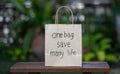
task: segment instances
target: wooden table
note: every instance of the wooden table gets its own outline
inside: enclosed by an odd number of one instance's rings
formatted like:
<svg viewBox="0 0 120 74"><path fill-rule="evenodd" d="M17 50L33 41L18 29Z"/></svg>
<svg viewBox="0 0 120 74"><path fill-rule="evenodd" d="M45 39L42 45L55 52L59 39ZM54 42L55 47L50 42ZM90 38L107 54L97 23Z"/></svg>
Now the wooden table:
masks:
<svg viewBox="0 0 120 74"><path fill-rule="evenodd" d="M13 65L10 69L11 74L12 73L19 72L27 72L31 74L31 73L35 73L33 74L40 72L38 73L43 72L83 72L83 74L91 74L93 72L100 72L109 73L110 72L110 68L107 62L83 62L82 67L83 68L71 66L69 67L57 67L49 66L45 66L44 62L17 62L17 63Z"/></svg>

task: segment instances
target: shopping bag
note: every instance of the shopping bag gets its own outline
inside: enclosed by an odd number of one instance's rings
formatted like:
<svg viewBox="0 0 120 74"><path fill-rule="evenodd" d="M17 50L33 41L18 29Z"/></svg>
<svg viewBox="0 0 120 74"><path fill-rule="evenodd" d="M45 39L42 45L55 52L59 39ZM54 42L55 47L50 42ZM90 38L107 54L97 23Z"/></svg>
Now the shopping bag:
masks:
<svg viewBox="0 0 120 74"><path fill-rule="evenodd" d="M59 8L58 9L56 13L55 20L55 24L46 24L45 27L45 66L80 66L81 68L82 64L82 35L81 24L73 24L73 14L71 9L67 6L63 6ZM58 24L58 13L60 9L63 9L61 8L65 8L69 9L72 15L72 24Z"/></svg>

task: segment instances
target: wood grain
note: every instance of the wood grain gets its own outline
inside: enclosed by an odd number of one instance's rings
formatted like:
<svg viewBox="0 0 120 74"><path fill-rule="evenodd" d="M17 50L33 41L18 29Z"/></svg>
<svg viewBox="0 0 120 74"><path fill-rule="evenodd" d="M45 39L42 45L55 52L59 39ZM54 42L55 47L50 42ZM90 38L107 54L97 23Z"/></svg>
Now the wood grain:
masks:
<svg viewBox="0 0 120 74"><path fill-rule="evenodd" d="M13 65L10 69L10 72L110 72L110 68L107 62L83 62L82 67L82 68L74 66L64 67L57 67L49 66L45 66L45 63L43 62L17 62L17 63Z"/></svg>

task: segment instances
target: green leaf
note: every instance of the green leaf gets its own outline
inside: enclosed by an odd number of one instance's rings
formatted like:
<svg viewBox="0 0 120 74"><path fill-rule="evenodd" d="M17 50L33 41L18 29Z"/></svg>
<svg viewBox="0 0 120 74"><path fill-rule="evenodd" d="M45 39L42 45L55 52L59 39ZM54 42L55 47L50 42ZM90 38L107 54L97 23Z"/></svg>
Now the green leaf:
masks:
<svg viewBox="0 0 120 74"><path fill-rule="evenodd" d="M98 51L97 54L98 60L103 61L105 60L105 55L106 57L105 51Z"/></svg>
<svg viewBox="0 0 120 74"><path fill-rule="evenodd" d="M93 52L98 52L99 50L100 49L98 44L97 43L93 43L95 44L92 44L91 49Z"/></svg>
<svg viewBox="0 0 120 74"><path fill-rule="evenodd" d="M24 20L19 19L15 20L12 24L11 29L15 29L15 28L23 26L26 21Z"/></svg>
<svg viewBox="0 0 120 74"><path fill-rule="evenodd" d="M32 10L34 13L37 19L38 17L38 20L42 20L44 16L43 14L44 12L43 13L44 9L42 5L42 2L41 4L39 0L32 0Z"/></svg>
<svg viewBox="0 0 120 74"><path fill-rule="evenodd" d="M28 9L26 8L24 0L11 0L12 3L14 7L18 10L20 10L18 11L24 14L28 15Z"/></svg>
<svg viewBox="0 0 120 74"><path fill-rule="evenodd" d="M44 20L49 20L51 18L52 14L52 6L50 2L51 1L46 1L46 4L44 12Z"/></svg>
<svg viewBox="0 0 120 74"><path fill-rule="evenodd" d="M85 61L89 61L95 57L95 54L91 52L87 53L83 56L83 58Z"/></svg>
<svg viewBox="0 0 120 74"><path fill-rule="evenodd" d="M109 44L111 41L111 39L107 38L103 38L100 42L101 46L103 44Z"/></svg>
<svg viewBox="0 0 120 74"><path fill-rule="evenodd" d="M26 60L26 55L21 55L20 58L22 60Z"/></svg>
<svg viewBox="0 0 120 74"><path fill-rule="evenodd" d="M17 48L16 50L15 48L15 56L19 56L22 52L21 49Z"/></svg>
<svg viewBox="0 0 120 74"><path fill-rule="evenodd" d="M96 41L103 37L104 36L100 33L93 35L92 36L91 40Z"/></svg>
<svg viewBox="0 0 120 74"><path fill-rule="evenodd" d="M100 48L100 50L106 50L111 48L111 45L107 44L108 45L102 45Z"/></svg>
<svg viewBox="0 0 120 74"><path fill-rule="evenodd" d="M29 30L25 36L24 39L23 48L24 54L27 54L28 49L30 49L31 42L33 37L34 31L35 30Z"/></svg>
<svg viewBox="0 0 120 74"><path fill-rule="evenodd" d="M110 42L112 41L108 38L105 38L101 40L100 43L101 50L105 50L111 48Z"/></svg>
<svg viewBox="0 0 120 74"><path fill-rule="evenodd" d="M105 58L106 58L106 61L117 62L118 62L118 59L115 55L111 54L107 54Z"/></svg>

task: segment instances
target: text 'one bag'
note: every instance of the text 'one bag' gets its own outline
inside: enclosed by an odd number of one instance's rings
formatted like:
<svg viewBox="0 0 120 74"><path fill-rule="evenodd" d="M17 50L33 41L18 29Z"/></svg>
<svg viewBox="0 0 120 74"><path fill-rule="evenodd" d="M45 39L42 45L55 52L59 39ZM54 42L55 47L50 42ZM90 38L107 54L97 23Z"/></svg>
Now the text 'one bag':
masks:
<svg viewBox="0 0 120 74"><path fill-rule="evenodd" d="M59 8L58 9L56 13L55 20L55 24L46 24L45 27L45 66L80 66L81 68L82 64L82 35L81 24L73 24L73 14L71 9L67 6L62 6ZM72 14L72 24L58 24L58 12L61 8L65 8L69 9Z"/></svg>

